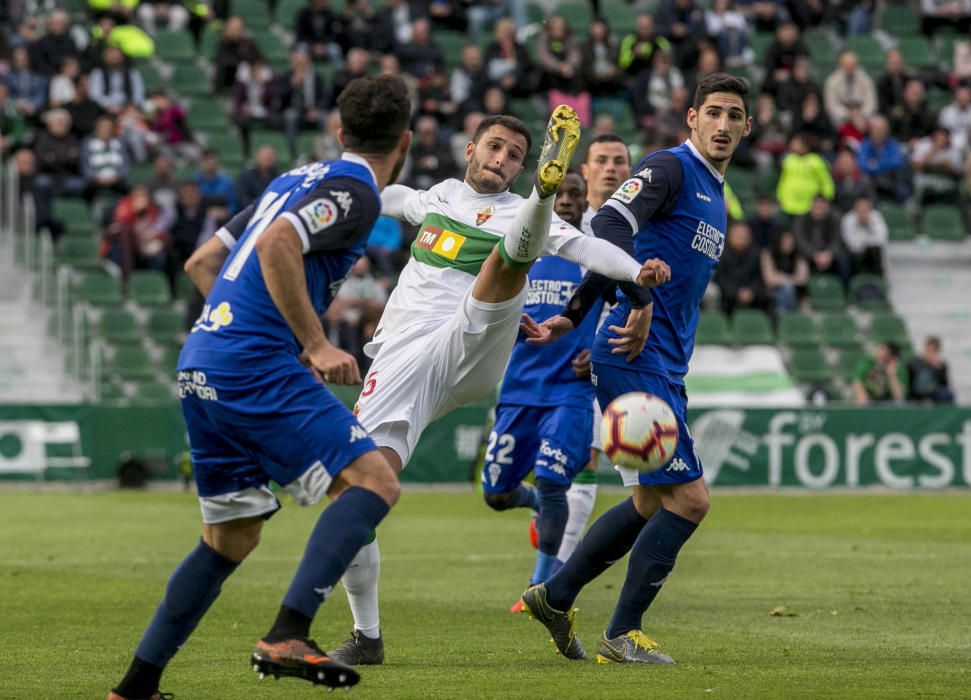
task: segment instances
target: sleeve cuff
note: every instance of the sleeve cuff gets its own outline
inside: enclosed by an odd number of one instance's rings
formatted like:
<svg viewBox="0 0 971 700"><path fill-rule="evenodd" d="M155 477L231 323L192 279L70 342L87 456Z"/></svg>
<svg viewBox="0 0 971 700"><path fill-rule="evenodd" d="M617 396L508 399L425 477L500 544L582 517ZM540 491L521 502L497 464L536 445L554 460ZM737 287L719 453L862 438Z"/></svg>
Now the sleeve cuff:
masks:
<svg viewBox="0 0 971 700"><path fill-rule="evenodd" d="M220 227L213 235L220 240L230 251L234 248L237 242L234 236L224 227Z"/></svg>
<svg viewBox="0 0 971 700"><path fill-rule="evenodd" d="M604 206L609 206L621 214L631 227L632 233L636 234L639 229L637 221L633 213L629 209L619 202L609 198L604 204Z"/></svg>
<svg viewBox="0 0 971 700"><path fill-rule="evenodd" d="M302 245L302 251L305 255L310 249L310 244L309 237L304 224L300 218L295 214L289 211L283 213L281 216L292 224L297 234L300 238Z"/></svg>

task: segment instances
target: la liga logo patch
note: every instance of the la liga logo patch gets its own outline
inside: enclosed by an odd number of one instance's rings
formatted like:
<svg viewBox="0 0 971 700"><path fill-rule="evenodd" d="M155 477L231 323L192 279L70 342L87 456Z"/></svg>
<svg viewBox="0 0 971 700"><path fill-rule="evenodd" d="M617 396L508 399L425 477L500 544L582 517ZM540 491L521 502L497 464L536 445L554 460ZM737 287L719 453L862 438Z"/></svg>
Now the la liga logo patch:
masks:
<svg viewBox="0 0 971 700"><path fill-rule="evenodd" d="M338 209L336 204L332 200L325 198L321 198L305 206L299 210L299 215L306 225L309 233L314 234L329 227L335 223L338 215Z"/></svg>
<svg viewBox="0 0 971 700"><path fill-rule="evenodd" d="M614 194L613 198L628 204L632 202L640 192L643 186L642 181L638 178L631 178L621 185Z"/></svg>

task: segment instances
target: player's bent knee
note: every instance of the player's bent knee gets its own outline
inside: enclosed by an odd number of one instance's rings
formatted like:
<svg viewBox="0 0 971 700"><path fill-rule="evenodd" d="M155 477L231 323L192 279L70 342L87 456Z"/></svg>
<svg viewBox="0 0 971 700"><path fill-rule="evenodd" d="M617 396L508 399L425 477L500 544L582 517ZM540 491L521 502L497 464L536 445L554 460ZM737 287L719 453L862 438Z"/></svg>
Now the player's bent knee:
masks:
<svg viewBox="0 0 971 700"><path fill-rule="evenodd" d="M500 512L508 509L510 500L512 495L512 491L507 493L500 493L496 494L486 493L483 494L485 503L494 510Z"/></svg>
<svg viewBox="0 0 971 700"><path fill-rule="evenodd" d="M261 518L246 518L223 523L204 525L203 539L206 544L219 554L233 561L241 562L259 545L264 520Z"/></svg>
<svg viewBox="0 0 971 700"><path fill-rule="evenodd" d="M364 488L374 492L390 506L394 506L400 497L400 485L397 474L385 458L378 450L364 453L341 471L334 480L328 493L333 499L337 498L343 491L352 486Z"/></svg>

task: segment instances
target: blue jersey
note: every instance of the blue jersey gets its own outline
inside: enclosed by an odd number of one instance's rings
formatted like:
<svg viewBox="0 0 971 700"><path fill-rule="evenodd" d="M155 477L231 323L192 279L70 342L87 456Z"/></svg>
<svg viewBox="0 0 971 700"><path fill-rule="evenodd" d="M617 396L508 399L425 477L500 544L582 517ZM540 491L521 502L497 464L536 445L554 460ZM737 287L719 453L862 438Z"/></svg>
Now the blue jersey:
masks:
<svg viewBox="0 0 971 700"><path fill-rule="evenodd" d="M292 170L274 179L257 201L233 220L221 236L228 243L237 238L207 299L202 313L194 325L180 356L178 370L216 368L228 370L278 362L293 362L303 350L268 292L255 246L258 239L272 222L283 216L293 225L303 244L304 266L308 295L317 314L322 315L329 305L352 265L363 254L368 235L380 211L380 201L374 177L364 159L346 153L342 161L315 163Z"/></svg>
<svg viewBox="0 0 971 700"><path fill-rule="evenodd" d="M578 327L554 344L543 346L526 344L524 335L520 333L511 355L500 392L499 403L526 406L590 405L593 397L593 387L588 379L579 379L573 374L571 362L581 351L591 347L599 319L600 305L586 316ZM559 314L572 296L583 276L582 269L578 264L556 256L545 256L536 260L528 274L528 289L525 310L537 323Z"/></svg>
<svg viewBox="0 0 971 700"><path fill-rule="evenodd" d="M594 345L593 365L611 365L664 375L673 382L682 384L693 350L702 297L713 275L724 247L727 218L723 190L723 178L696 150L690 141L678 147L653 153L641 161L635 170L635 175L619 188L594 220L594 232L600 235L599 227L620 215L634 233L634 255L639 262L658 257L671 267L670 282L653 289L654 308L649 336L644 351L630 364L624 355L612 355L607 340L617 336L606 328L610 325L624 326L631 304L622 294L618 295L619 302L606 321Z"/></svg>

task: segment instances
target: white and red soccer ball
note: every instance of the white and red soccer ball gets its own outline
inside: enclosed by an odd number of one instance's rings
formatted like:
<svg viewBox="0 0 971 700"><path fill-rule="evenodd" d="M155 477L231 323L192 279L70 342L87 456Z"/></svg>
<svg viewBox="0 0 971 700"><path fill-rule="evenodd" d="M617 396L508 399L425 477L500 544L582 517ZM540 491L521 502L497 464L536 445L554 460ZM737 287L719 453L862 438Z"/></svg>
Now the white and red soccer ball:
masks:
<svg viewBox="0 0 971 700"><path fill-rule="evenodd" d="M620 396L613 400L603 412L600 429L603 453L616 465L644 472L653 472L665 466L673 456L678 443L678 425L674 412L664 400L643 392L632 392Z"/></svg>

